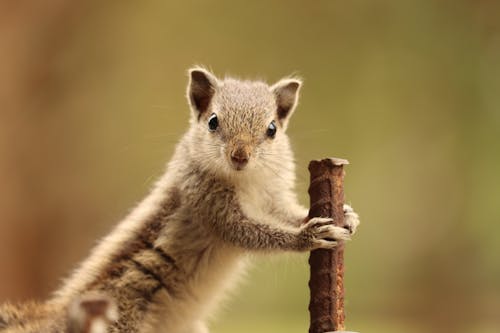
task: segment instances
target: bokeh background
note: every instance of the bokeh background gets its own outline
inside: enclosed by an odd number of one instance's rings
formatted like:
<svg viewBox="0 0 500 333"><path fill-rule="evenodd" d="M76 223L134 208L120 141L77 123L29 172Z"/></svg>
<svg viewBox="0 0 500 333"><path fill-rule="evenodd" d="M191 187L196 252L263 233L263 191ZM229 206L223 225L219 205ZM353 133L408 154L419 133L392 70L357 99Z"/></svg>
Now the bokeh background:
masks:
<svg viewBox="0 0 500 333"><path fill-rule="evenodd" d="M47 297L89 249L139 201L162 172L177 141L187 127L189 113L185 99L186 71L193 64L206 64L219 75L232 74L247 78L260 78L273 82L293 72L305 78L300 105L288 129L297 156L299 198L307 205L308 160L329 156L349 158L346 180L347 198L362 217L362 226L346 252L346 307L348 328L362 332L499 332L500 324L500 2L492 0L270 1L140 1L54 0L38 1L0 0L0 301ZM307 256L291 254L259 259L240 289L212 323L212 332L307 332L308 322Z"/></svg>

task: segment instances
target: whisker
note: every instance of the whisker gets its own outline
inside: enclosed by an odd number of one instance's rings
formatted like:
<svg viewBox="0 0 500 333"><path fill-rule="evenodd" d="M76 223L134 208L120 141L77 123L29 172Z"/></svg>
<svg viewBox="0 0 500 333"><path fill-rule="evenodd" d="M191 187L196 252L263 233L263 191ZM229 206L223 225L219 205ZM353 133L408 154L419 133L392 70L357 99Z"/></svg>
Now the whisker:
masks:
<svg viewBox="0 0 500 333"><path fill-rule="evenodd" d="M261 164L261 166L269 170L273 173L279 178L285 181L287 181L287 179L286 179L273 168L269 165L264 162L266 161L261 160L257 160L257 162Z"/></svg>

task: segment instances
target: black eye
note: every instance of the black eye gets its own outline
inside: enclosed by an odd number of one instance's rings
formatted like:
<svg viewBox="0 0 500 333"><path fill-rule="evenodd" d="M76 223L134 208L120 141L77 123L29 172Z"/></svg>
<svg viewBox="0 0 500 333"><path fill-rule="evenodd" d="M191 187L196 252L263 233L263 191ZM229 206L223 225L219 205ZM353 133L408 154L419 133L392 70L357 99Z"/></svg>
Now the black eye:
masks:
<svg viewBox="0 0 500 333"><path fill-rule="evenodd" d="M274 138L275 135L277 130L274 119L269 125L266 133L268 137L273 138Z"/></svg>
<svg viewBox="0 0 500 333"><path fill-rule="evenodd" d="M218 121L217 116L214 112L209 118L208 122L208 126L210 131L215 131L218 127Z"/></svg>

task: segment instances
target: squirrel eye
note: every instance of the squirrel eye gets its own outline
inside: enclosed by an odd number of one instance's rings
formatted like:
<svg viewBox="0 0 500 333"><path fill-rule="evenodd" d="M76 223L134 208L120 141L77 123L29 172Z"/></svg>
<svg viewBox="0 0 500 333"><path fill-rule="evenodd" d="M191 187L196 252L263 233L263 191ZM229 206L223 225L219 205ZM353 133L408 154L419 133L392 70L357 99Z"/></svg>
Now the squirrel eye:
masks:
<svg viewBox="0 0 500 333"><path fill-rule="evenodd" d="M266 133L268 137L273 138L274 138L275 134L276 134L277 128L275 124L275 123L274 119L269 125Z"/></svg>
<svg viewBox="0 0 500 333"><path fill-rule="evenodd" d="M214 112L209 118L208 122L208 126L210 131L215 131L218 127L218 121L217 116Z"/></svg>

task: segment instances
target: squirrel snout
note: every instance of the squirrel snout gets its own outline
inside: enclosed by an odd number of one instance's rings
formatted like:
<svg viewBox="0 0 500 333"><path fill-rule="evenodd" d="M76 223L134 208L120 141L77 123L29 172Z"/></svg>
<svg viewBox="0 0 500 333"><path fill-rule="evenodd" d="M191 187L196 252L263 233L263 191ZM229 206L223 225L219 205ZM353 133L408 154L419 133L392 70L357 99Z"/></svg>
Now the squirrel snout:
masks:
<svg viewBox="0 0 500 333"><path fill-rule="evenodd" d="M243 146L239 146L232 150L231 155L231 163L232 161L234 167L238 170L242 170L247 164L249 160L250 156L250 151L247 147Z"/></svg>

